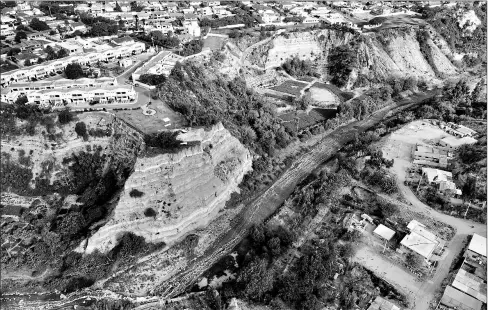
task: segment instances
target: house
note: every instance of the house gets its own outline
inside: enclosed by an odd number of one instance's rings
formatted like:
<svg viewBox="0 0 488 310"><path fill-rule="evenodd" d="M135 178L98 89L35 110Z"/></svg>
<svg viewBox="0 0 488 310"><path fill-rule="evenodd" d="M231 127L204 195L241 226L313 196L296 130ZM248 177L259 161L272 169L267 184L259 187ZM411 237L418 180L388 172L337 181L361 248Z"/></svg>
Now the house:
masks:
<svg viewBox="0 0 488 310"><path fill-rule="evenodd" d="M281 21L280 15L272 10L267 10L262 13L261 14L262 19L265 24L267 24L279 22Z"/></svg>
<svg viewBox="0 0 488 310"><path fill-rule="evenodd" d="M28 62L31 64L29 65L36 64L39 59L39 56L29 52L22 52L13 57L17 60L17 63L24 66Z"/></svg>
<svg viewBox="0 0 488 310"><path fill-rule="evenodd" d="M187 32L190 35L196 37L200 36L201 32L200 26L198 24L198 20L196 15L194 14L186 14L184 15L184 19L182 22L184 28Z"/></svg>
<svg viewBox="0 0 488 310"><path fill-rule="evenodd" d="M119 60L119 64L120 66L125 68L130 67L133 63L132 59L128 58L124 58L124 59Z"/></svg>
<svg viewBox="0 0 488 310"><path fill-rule="evenodd" d="M457 124L450 122L446 123L441 123L440 126L441 129L454 136L462 138L465 137L474 137L477 133L477 132L469 128L462 125Z"/></svg>
<svg viewBox="0 0 488 310"><path fill-rule="evenodd" d="M427 165L435 167L446 168L448 164L448 157L449 153L447 151L438 149L433 147L420 145L416 145L413 158L414 158L413 164Z"/></svg>
<svg viewBox="0 0 488 310"><path fill-rule="evenodd" d="M462 138L458 138L451 136L447 136L449 137L442 138L439 142L440 145L445 147L451 150L454 150L465 144L474 144L478 141L470 136L466 136Z"/></svg>
<svg viewBox="0 0 488 310"><path fill-rule="evenodd" d="M378 237L384 241L388 242L392 239L396 232L382 224L378 225L376 228L373 232L373 236L374 235Z"/></svg>
<svg viewBox="0 0 488 310"><path fill-rule="evenodd" d="M79 31L83 33L85 33L89 30L85 27L87 26L81 22L74 22L70 24L69 27L71 31L72 32Z"/></svg>
<svg viewBox="0 0 488 310"><path fill-rule="evenodd" d="M482 302L470 296L465 293L460 291L449 285L446 289L441 299L440 304L454 309L465 310L480 310L482 306Z"/></svg>
<svg viewBox="0 0 488 310"><path fill-rule="evenodd" d="M410 233L403 238L400 244L399 252L406 254L407 253L411 253L415 254L423 259L425 264L430 264L434 255L435 254L440 252L446 243L434 234L426 229L425 225L422 224L415 220L412 220L407 226L410 232Z"/></svg>
<svg viewBox="0 0 488 310"><path fill-rule="evenodd" d="M61 107L68 106L73 107L97 104L129 103L134 102L137 98L137 94L132 86L126 85L118 85L114 86L105 86L102 88L96 87L61 89L54 89L41 90L32 92L27 95L30 104L36 104L42 107L46 107L50 106L57 107Z"/></svg>
<svg viewBox="0 0 488 310"><path fill-rule="evenodd" d="M390 301L382 297L378 296L376 298L371 304L368 308L367 310L399 310L401 309Z"/></svg>
<svg viewBox="0 0 488 310"><path fill-rule="evenodd" d="M319 23L320 21L320 19L316 17L311 16L307 16L303 21L302 23L305 24L310 24Z"/></svg>
<svg viewBox="0 0 488 310"><path fill-rule="evenodd" d="M452 173L450 172L432 168L422 167L422 179L425 176L428 184L436 184L438 188L439 192L443 193L450 192L458 196L462 195L462 191L456 187L455 183L452 180Z"/></svg>
<svg viewBox="0 0 488 310"><path fill-rule="evenodd" d="M484 279L461 268L456 275L455 279L453 281L452 286L462 292L484 303L486 303L487 299L487 292L486 277Z"/></svg>
<svg viewBox="0 0 488 310"><path fill-rule="evenodd" d="M67 50L68 50L69 54L79 53L83 53L83 47L77 44L74 44L70 42L66 41L67 42L60 42L56 44L58 46Z"/></svg>
<svg viewBox="0 0 488 310"><path fill-rule="evenodd" d="M139 79L141 75L146 74L169 75L174 66L175 66L176 62L180 61L184 58L180 56L168 51L162 51L156 55L141 67L136 70L132 75L133 82Z"/></svg>
<svg viewBox="0 0 488 310"><path fill-rule="evenodd" d="M123 37L115 38L111 40L114 43L118 45L125 46L133 44L134 42L133 38L129 37L130 36L125 36Z"/></svg>
<svg viewBox="0 0 488 310"><path fill-rule="evenodd" d="M473 234L472 238L468 246L467 252L468 251L486 258L487 243L487 239L477 234Z"/></svg>
<svg viewBox="0 0 488 310"><path fill-rule="evenodd" d="M215 6L219 6L220 5L220 1L212 1L208 2L208 5L211 7Z"/></svg>

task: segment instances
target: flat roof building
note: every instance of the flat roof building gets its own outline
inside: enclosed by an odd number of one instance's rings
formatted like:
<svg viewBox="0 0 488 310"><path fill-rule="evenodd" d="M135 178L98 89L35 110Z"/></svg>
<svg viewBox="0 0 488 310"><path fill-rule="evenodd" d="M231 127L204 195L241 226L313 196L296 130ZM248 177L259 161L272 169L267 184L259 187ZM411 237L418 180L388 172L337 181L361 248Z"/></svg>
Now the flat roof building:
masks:
<svg viewBox="0 0 488 310"><path fill-rule="evenodd" d="M480 310L482 306L482 302L470 296L463 292L462 292L451 286L447 286L443 296L440 303L446 306L451 307L462 310Z"/></svg>
<svg viewBox="0 0 488 310"><path fill-rule="evenodd" d="M467 136L462 138L452 137L454 136L449 136L444 138L443 138L439 141L440 145L453 150L456 149L461 146L467 144L474 144L478 141L470 136Z"/></svg>
<svg viewBox="0 0 488 310"><path fill-rule="evenodd" d="M372 233L380 237L385 240L390 241L393 237L395 235L395 231L394 231L391 229L382 224L380 224Z"/></svg>

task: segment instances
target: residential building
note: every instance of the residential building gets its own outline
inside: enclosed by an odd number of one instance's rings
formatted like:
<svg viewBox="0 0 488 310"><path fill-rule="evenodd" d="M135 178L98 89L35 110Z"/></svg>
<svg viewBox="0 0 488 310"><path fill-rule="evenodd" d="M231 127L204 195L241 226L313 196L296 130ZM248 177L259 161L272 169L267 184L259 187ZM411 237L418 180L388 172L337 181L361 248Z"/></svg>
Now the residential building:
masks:
<svg viewBox="0 0 488 310"><path fill-rule="evenodd" d="M115 86L118 84L116 78L103 77L105 78L92 79L84 78L73 80L63 79L52 81L47 81L24 83L14 83L7 87L2 89L2 101L8 103L14 103L17 98L22 95L27 95L34 92L42 90L58 90L74 88L102 87Z"/></svg>
<svg viewBox="0 0 488 310"><path fill-rule="evenodd" d="M447 151L438 149L433 147L421 145L416 145L413 158L414 158L413 164L427 165L435 167L446 168L448 164L448 156L450 155Z"/></svg>
<svg viewBox="0 0 488 310"><path fill-rule="evenodd" d="M201 30L198 24L198 20L196 15L194 14L184 14L184 19L182 23L184 28L190 36L199 37L201 33Z"/></svg>
<svg viewBox="0 0 488 310"><path fill-rule="evenodd" d="M373 234L381 239L386 242L388 242L392 239L396 232L382 224L379 224L373 232Z"/></svg>
<svg viewBox="0 0 488 310"><path fill-rule="evenodd" d="M280 15L276 12L272 10L267 10L262 13L261 14L262 19L265 24L276 23L281 21Z"/></svg>
<svg viewBox="0 0 488 310"><path fill-rule="evenodd" d="M457 138L453 136L447 136L449 137L442 138L439 142L440 145L445 147L449 149L450 150L454 150L465 144L474 144L478 141L470 136L466 136L461 138Z"/></svg>
<svg viewBox="0 0 488 310"><path fill-rule="evenodd" d="M128 85L118 85L114 86L104 86L103 88L97 87L63 89L49 89L30 92L27 96L29 103L36 104L42 107L59 107L68 106L73 107L97 104L132 103L137 99L137 94L132 86Z"/></svg>
<svg viewBox="0 0 488 310"><path fill-rule="evenodd" d="M382 297L378 296L375 299L368 308L367 310L400 310L400 308L390 301Z"/></svg>
<svg viewBox="0 0 488 310"><path fill-rule="evenodd" d="M457 124L450 122L446 123L442 123L441 122L440 127L448 133L454 136L462 138L465 137L474 137L477 133L476 131L469 128L465 126Z"/></svg>
<svg viewBox="0 0 488 310"><path fill-rule="evenodd" d="M79 31L83 33L87 32L88 30L84 24L80 22L74 22L70 24L69 27L71 31L72 32Z"/></svg>
<svg viewBox="0 0 488 310"><path fill-rule="evenodd" d="M428 184L436 184L439 192L444 193L450 192L456 196L462 195L462 191L456 187L455 183L452 180L452 173L450 172L432 168L422 167L422 178L425 177Z"/></svg>
<svg viewBox="0 0 488 310"><path fill-rule="evenodd" d="M441 299L440 304L444 305L453 309L466 310L480 310L482 306L482 302L458 290L451 286L447 286L445 291Z"/></svg>
<svg viewBox="0 0 488 310"><path fill-rule="evenodd" d="M433 257L442 250L445 245L445 242L434 234L426 229L425 225L422 224L415 220L412 220L407 227L409 229L410 233L403 238L400 244L399 252L406 254L407 253L412 253L418 256L423 259L425 264L428 265L432 262Z"/></svg>

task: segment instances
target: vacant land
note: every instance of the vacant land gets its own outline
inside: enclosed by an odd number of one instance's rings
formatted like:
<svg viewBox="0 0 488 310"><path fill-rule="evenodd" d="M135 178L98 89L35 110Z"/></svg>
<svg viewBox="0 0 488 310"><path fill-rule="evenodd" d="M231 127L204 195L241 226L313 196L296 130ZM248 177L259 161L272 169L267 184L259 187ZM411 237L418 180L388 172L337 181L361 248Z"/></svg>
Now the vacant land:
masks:
<svg viewBox="0 0 488 310"><path fill-rule="evenodd" d="M116 116L122 119L142 132L146 134L155 133L165 129L180 128L186 126L186 121L183 116L175 112L166 105L166 104L159 100L153 100L148 108L155 110L157 114L151 115L144 115L141 109L134 110L118 111L115 112ZM170 121L165 121L166 117Z"/></svg>
<svg viewBox="0 0 488 310"><path fill-rule="evenodd" d="M203 49L209 48L209 49L213 51L217 51L221 50L222 47L224 42L225 42L226 38L224 37L209 35L204 41Z"/></svg>
<svg viewBox="0 0 488 310"><path fill-rule="evenodd" d="M335 106L339 104L340 104L340 100L338 96L337 96L329 90L324 88L314 86L310 88L311 99L312 98L314 102L315 103L313 104L318 103L319 106Z"/></svg>

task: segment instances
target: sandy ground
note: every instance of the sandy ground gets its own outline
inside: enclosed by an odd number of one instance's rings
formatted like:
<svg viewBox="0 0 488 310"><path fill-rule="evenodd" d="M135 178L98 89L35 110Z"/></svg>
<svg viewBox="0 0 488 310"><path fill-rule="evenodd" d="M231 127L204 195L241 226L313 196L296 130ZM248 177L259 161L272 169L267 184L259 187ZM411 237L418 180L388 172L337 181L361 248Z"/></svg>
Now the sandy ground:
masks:
<svg viewBox="0 0 488 310"><path fill-rule="evenodd" d="M392 262L382 255L370 247L364 244L361 244L355 255L354 260L373 272L378 276L395 286L399 291L407 296L411 302L414 300L415 293L418 291L422 284L415 276L398 265Z"/></svg>
<svg viewBox="0 0 488 310"><path fill-rule="evenodd" d="M415 121L405 126L379 142L383 145L383 152L385 157L390 158L394 158L394 165L390 170L397 175L397 181L400 192L415 210L435 219L450 225L456 228L457 232L453 239L449 242L446 258L440 262L432 279L428 281L423 282L415 294L415 300L411 309L422 310L427 310L429 307L429 303L433 301L435 292L440 288L443 279L447 276L450 267L454 259L460 252L463 246L463 242L467 236L476 233L486 237L487 230L486 225L450 216L436 211L420 201L411 190L408 186L404 185L404 181L406 176L406 168L411 165L411 150L415 143L428 142L447 135L444 131L422 121Z"/></svg>
<svg viewBox="0 0 488 310"><path fill-rule="evenodd" d="M320 106L325 105L336 105L340 102L336 95L335 95L331 92L328 90L320 88L312 87L310 89L311 96L313 100L318 102Z"/></svg>

